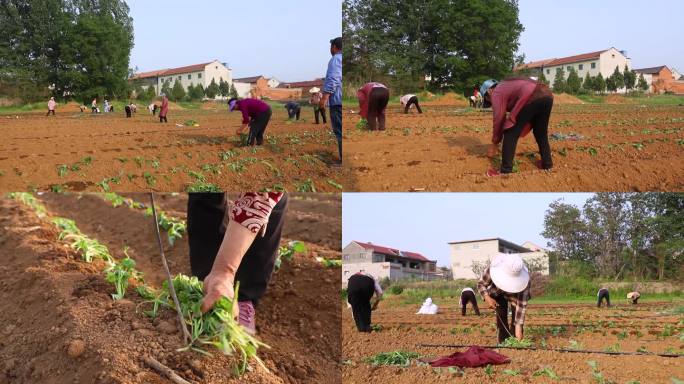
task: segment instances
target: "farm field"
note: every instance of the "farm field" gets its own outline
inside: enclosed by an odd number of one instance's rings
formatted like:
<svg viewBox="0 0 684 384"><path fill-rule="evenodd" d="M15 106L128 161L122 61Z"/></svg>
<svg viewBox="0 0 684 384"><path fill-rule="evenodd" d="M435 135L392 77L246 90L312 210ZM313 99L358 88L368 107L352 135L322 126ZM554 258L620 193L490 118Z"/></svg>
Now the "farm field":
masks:
<svg viewBox="0 0 684 384"><path fill-rule="evenodd" d="M0 115L0 186L3 191L41 190L46 191L129 191L150 190L168 192L215 189L231 191L242 190L285 189L292 192L340 191L344 183L343 168L330 166L337 158L337 144L329 125L314 125L312 108L302 107L302 121L289 122L284 108L279 104L273 104L273 115L266 132L266 139L262 148L242 147L235 133L241 122L241 113L228 113L224 104L207 103L196 109L186 109L173 105L169 113L169 124L161 124L141 106L132 119L126 119L124 113L92 115L88 112L81 114L74 103L58 108L56 117L45 117L43 111Z"/></svg>
<svg viewBox="0 0 684 384"><path fill-rule="evenodd" d="M126 251L136 262L136 268L144 273L145 283L157 289L165 278L153 229L153 219L145 214L145 209L124 204L115 207L113 195L95 194L56 194L48 193L35 196L47 209L43 217L25 203L6 197L0 198L0 254L3 258L0 268L0 383L171 383L144 363L143 356L149 356L164 364L190 383L340 383L341 324L339 303L340 267L324 266L317 258L340 260L341 202L339 194L291 195L281 245L286 246L293 240L301 241L307 249L294 255L291 261L283 259L281 268L275 272L264 297L257 308L258 339L271 347L262 347L257 351L267 370L252 361L246 373L237 379L230 374L236 360L211 347L206 348L212 357L191 351L176 351L185 346L175 323L175 312L163 309L154 321L141 312L150 308L130 285L123 300L112 301L113 285L105 280L102 259L87 264L66 240L58 240L59 230L50 222L54 217L72 218L82 233L106 246L116 260L120 260ZM166 240L167 232L161 232L171 272L190 275L186 232L171 245ZM185 221L187 196L183 194L158 194L156 198L158 207L167 218ZM128 194L122 197L150 205L148 194Z"/></svg>
<svg viewBox="0 0 684 384"><path fill-rule="evenodd" d="M359 116L346 107L343 122L345 128L345 158L353 179L345 186L345 190L366 191L613 191L682 191L684 185L684 107L675 105L663 106L624 104L554 104L548 135L559 134L560 140L551 139L554 167L551 172L538 170L533 162L540 156L532 133L519 141L515 160L517 173L501 177L488 178L485 173L494 163L485 155L491 139L492 113L442 103L432 104L426 101L423 114L419 115L414 111L407 115L397 105L389 104L387 119L387 131L373 132L356 128Z"/></svg>
<svg viewBox="0 0 684 384"><path fill-rule="evenodd" d="M414 315L421 304L407 306L391 298L380 303L379 309L373 312L373 324L381 329L368 334L356 332L350 310L343 309L342 377L345 383L397 383L442 382L477 383L488 382L535 383L570 382L583 383L677 383L684 379L684 314L662 313L675 307L682 308L683 302L641 302L635 306L614 301L612 309L598 308L591 304L529 304L526 317L525 337L532 340L534 347L601 351L646 352L680 355L680 357L666 357L639 355L615 355L561 352L544 350L535 351L508 349L495 349L499 353L511 358L511 363L480 368L452 369L444 368L434 369L415 360L408 367L392 366L375 366L365 361L381 352L405 351L419 354L421 360L450 355L455 352L462 352L467 348L431 347L419 347L418 344L461 345L491 346L497 343L493 311L480 304L481 317L475 316L469 307L466 318L461 316L460 307L451 303L439 302L441 312L437 315ZM588 362L596 362L596 369L592 368Z"/></svg>

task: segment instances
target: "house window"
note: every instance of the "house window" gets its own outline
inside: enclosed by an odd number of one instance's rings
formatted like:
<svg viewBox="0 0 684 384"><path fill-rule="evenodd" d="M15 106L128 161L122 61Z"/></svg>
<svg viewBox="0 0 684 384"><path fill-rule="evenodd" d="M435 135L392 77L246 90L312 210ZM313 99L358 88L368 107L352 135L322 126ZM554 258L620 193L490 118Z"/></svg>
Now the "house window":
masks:
<svg viewBox="0 0 684 384"><path fill-rule="evenodd" d="M568 72L571 71L572 67L573 66L567 66L566 68Z"/></svg>
<svg viewBox="0 0 684 384"><path fill-rule="evenodd" d="M479 244L473 244L473 247L471 248L475 249L479 249L479 247L480 249Z"/></svg>
<svg viewBox="0 0 684 384"><path fill-rule="evenodd" d="M178 81L181 81L182 80L182 76L178 76Z"/></svg>
<svg viewBox="0 0 684 384"><path fill-rule="evenodd" d="M583 64L579 64L579 70L582 71L583 69Z"/></svg>
<svg viewBox="0 0 684 384"><path fill-rule="evenodd" d="M347 255L343 255L343 260L349 260L349 256Z"/></svg>
<svg viewBox="0 0 684 384"><path fill-rule="evenodd" d="M596 63L594 62L592 63L591 64L591 69L595 69L596 67Z"/></svg>
<svg viewBox="0 0 684 384"><path fill-rule="evenodd" d="M556 67L556 73L559 73L562 69L562 67L558 67L557 69Z"/></svg>
<svg viewBox="0 0 684 384"><path fill-rule="evenodd" d="M550 74L550 69L548 69L546 70L547 74Z"/></svg>
<svg viewBox="0 0 684 384"><path fill-rule="evenodd" d="M188 74L188 80L191 80L192 79L192 75L190 74Z"/></svg>
<svg viewBox="0 0 684 384"><path fill-rule="evenodd" d="M202 73L198 73L198 79L201 79L202 77Z"/></svg>

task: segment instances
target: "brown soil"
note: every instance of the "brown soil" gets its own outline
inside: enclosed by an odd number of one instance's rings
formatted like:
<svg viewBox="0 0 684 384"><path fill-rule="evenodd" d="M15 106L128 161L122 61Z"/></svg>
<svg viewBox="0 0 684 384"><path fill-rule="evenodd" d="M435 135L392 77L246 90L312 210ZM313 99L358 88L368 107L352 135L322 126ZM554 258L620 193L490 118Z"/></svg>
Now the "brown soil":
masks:
<svg viewBox="0 0 684 384"><path fill-rule="evenodd" d="M604 103L609 104L637 104L637 100L631 99L632 98L627 98L622 95L609 94L605 99Z"/></svg>
<svg viewBox="0 0 684 384"><path fill-rule="evenodd" d="M554 94L554 103L559 104L584 104L584 102L575 96L563 93L564 94Z"/></svg>
<svg viewBox="0 0 684 384"><path fill-rule="evenodd" d="M411 113L406 115L395 106L389 108L387 118L387 130L383 132L371 132L355 128L359 116L349 113L344 114L346 165L351 168L353 179L344 188L351 191L407 191L412 190L449 191L684 191L684 159L682 153L684 134L684 110L676 107L655 107L620 105L554 105L548 133L579 134L585 138L578 141L550 141L555 168L550 172L538 170L533 161L539 158L537 146L532 133L519 141L516 156L520 172L510 175L490 178L484 174L493 164L486 154L491 138L491 112L432 106L426 106L424 114ZM597 151L593 156L589 151L590 147Z"/></svg>
<svg viewBox="0 0 684 384"><path fill-rule="evenodd" d="M53 187L73 191L102 191L97 184L108 178L111 189L116 191L149 190L176 192L185 190L196 181L197 173L201 173L208 183L214 184L225 190L259 190L279 185L295 192L298 186L311 178L317 191L340 192L329 181L344 185L347 178L343 169L332 167L331 163L337 159L337 144L328 125L313 124L313 112L311 108L304 108L300 122L288 122L285 109L274 105L272 118L267 130L264 145L256 149L240 147L234 132L241 125L241 115L213 105L192 111L172 107L168 124L161 124L142 105L132 119L126 119L122 111L112 114L93 115L79 112L77 106L58 108L56 117L45 117L44 112L15 114L11 116L0 116L0 129L3 139L0 143L0 191L49 190ZM87 157L92 157L92 164L59 176L57 167L63 164L70 166ZM176 126L188 120L196 120L200 126ZM221 159L219 154L229 150L237 151L232 156Z"/></svg>
<svg viewBox="0 0 684 384"><path fill-rule="evenodd" d="M448 106L467 107L469 104L468 100L461 95L450 92L435 98L422 98L418 101L422 104L434 106Z"/></svg>
<svg viewBox="0 0 684 384"><path fill-rule="evenodd" d="M258 338L273 348L258 352L270 372L256 366L240 378L231 377L231 358L214 351L214 356L208 357L192 352L176 352L183 344L175 329L173 313L166 311L154 322L135 310L141 299L130 288L125 299L118 302L111 301L112 287L104 281L100 263L86 264L63 243L56 240L56 230L47 221L38 219L31 210L12 200L2 199L0 203L0 254L4 255L0 273L0 333L0 383L165 383L170 382L142 363L142 356L152 356L192 383L340 383L340 339L339 268L324 268L314 260L315 256L340 258L339 248L329 248L329 238L307 240L308 254L297 256L273 276L266 295L257 309ZM50 213L74 218L81 231L105 243L116 256L120 254L121 244L125 243L153 287L160 279L161 262L154 245L150 217L126 207L113 208L96 196L66 196L42 195ZM302 228L329 224L335 217L340 221L339 198L335 201L326 195L312 195L305 206L295 199L289 209L282 242L296 239ZM168 247L167 256L173 273L190 273L187 258L187 242L184 236L174 247ZM169 214L172 206L183 207L187 198L183 195L157 197ZM329 220L318 223L297 220L298 215L311 216L326 214ZM137 195L135 200L144 201L145 196Z"/></svg>
<svg viewBox="0 0 684 384"><path fill-rule="evenodd" d="M467 368L463 378L447 371L414 364L409 368L389 367L375 367L365 363L365 359L378 353L399 350L418 352L425 358L434 358L465 350L465 348L439 348L417 347L418 343L431 344L492 345L496 343L493 311L485 308L481 317L477 317L469 310L466 317L461 317L460 308L451 303L440 303L440 314L434 316L414 315L420 305L406 306L392 299L380 303L380 309L373 313L373 323L382 325L382 331L366 334L357 332L349 310L343 308L343 381L351 383L367 383L461 382L465 383L504 382L522 383L533 382L557 382L545 377L532 376L534 372L549 366L565 382L594 383L588 361L596 361L605 378L621 384L636 379L643 383L667 383L672 377L684 379L683 357L671 358L652 356L617 356L582 353L566 353L551 351L521 351L504 349L496 350L512 359L510 363L493 367L493 377L489 379L482 368ZM549 348L569 348L569 340L575 340L586 350L602 350L619 342L621 351L634 351L643 346L649 351L663 353L671 347L677 352L684 353L684 345L676 335L664 337L658 336L667 323L682 331L678 316L659 315L658 311L673 307L672 303L640 303L633 313L630 304L619 304L610 309L598 309L590 305L530 305L527 312L525 329L527 337L532 338L537 347L544 336ZM533 332L543 326L550 326L566 324L565 330L554 337L548 330L545 336ZM591 323L596 327L577 333L579 327L572 325L573 320ZM503 373L505 369L520 370L519 376L510 376ZM625 339L619 339L617 335L624 330L629 332ZM634 320L635 313L641 319Z"/></svg>

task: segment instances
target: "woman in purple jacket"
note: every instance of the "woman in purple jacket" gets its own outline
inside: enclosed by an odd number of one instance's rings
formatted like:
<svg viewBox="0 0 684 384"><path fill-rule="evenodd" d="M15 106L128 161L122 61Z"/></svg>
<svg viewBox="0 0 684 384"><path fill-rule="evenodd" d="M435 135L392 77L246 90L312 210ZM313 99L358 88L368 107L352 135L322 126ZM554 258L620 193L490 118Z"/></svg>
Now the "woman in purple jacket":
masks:
<svg viewBox="0 0 684 384"><path fill-rule="evenodd" d="M238 110L242 112L243 119L241 127L236 130L236 135L241 135L249 126L248 145L252 146L257 145L262 146L264 138L264 133L272 115L272 111L270 106L261 100L251 98L239 100L236 98L231 98L228 102L230 111Z"/></svg>
<svg viewBox="0 0 684 384"><path fill-rule="evenodd" d="M548 126L553 103L553 95L546 85L529 78L517 77L498 82L494 80L486 80L481 87L481 94L484 98L483 107L491 107L493 111L493 128L492 143L488 153L489 157L495 157L502 142L502 158L500 171L491 168L487 173L488 176L511 173L513 169L513 161L518 139L525 136L532 131L539 148L541 160L536 162L538 168L546 170L551 169L553 165L548 136Z"/></svg>

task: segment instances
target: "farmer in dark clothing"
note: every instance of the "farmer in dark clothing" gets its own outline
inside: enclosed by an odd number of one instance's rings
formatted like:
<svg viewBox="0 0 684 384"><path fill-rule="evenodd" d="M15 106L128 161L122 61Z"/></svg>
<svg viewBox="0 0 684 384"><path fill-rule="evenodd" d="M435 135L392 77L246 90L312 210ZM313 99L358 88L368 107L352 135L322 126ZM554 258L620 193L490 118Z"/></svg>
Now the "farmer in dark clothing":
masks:
<svg viewBox="0 0 684 384"><path fill-rule="evenodd" d="M473 290L467 287L462 290L460 298L462 316L465 316L466 312L466 304L470 303L476 315L479 316L480 314L476 298Z"/></svg>
<svg viewBox="0 0 684 384"><path fill-rule="evenodd" d="M332 56L329 62L323 86L323 96L320 100L319 107L324 110L328 105L330 110L330 117L332 130L338 143L339 165L342 161L342 37L338 37L330 41L330 52Z"/></svg>
<svg viewBox="0 0 684 384"><path fill-rule="evenodd" d="M601 308L604 298L607 304L607 307L610 307L611 305L610 303L609 292L607 288L600 288L597 294L598 301L597 299L597 307Z"/></svg>
<svg viewBox="0 0 684 384"><path fill-rule="evenodd" d="M422 114L422 110L419 104L419 102L417 96L412 94L408 94L401 97L400 100L401 105L404 107L404 112L406 115L414 104L419 114Z"/></svg>
<svg viewBox="0 0 684 384"><path fill-rule="evenodd" d="M377 281L370 275L362 271L360 271L349 278L347 286L347 292L348 302L351 306L357 329L361 332L371 332L371 311L376 309L383 293L381 288ZM371 302L374 293L377 295L372 304Z"/></svg>
<svg viewBox="0 0 684 384"><path fill-rule="evenodd" d="M318 88L315 87L310 90L311 95L309 102L313 105L314 111L315 120L316 124L320 124L320 120L319 116L322 118L323 124L327 124L326 112L325 108L321 108L319 104L323 96L323 95Z"/></svg>
<svg viewBox="0 0 684 384"><path fill-rule="evenodd" d="M280 243L281 235L288 200L287 194L246 192L241 194L234 204L230 204L223 193L189 193L187 223L190 261L192 273L204 282L205 296L201 307L203 312L207 312L222 295L230 299L234 298L234 284L239 283L237 315L240 324L251 334L255 334L255 307L266 290L273 271Z"/></svg>
<svg viewBox="0 0 684 384"><path fill-rule="evenodd" d="M287 111L289 120L290 119L292 119L296 117L296 121L300 119L301 108L300 104L292 101L290 101L284 105Z"/></svg>
<svg viewBox="0 0 684 384"><path fill-rule="evenodd" d="M551 152L548 136L548 126L553 104L553 95L548 87L544 84L528 78L510 78L499 83L494 80L486 80L481 87L481 93L484 99L483 103L485 108L491 106L493 111L493 126L492 143L488 153L488 157L495 157L502 141L501 170L490 169L487 173L488 176L511 173L513 169L513 162L518 139L525 136L532 130L542 159L535 162L538 168L546 170L553 168Z"/></svg>
<svg viewBox="0 0 684 384"><path fill-rule="evenodd" d="M523 261L519 256L511 254L500 254L491 259L491 265L485 270L478 283L478 290L489 306L496 309L496 324L498 331L498 342L502 343L509 337L515 337L522 340L524 335L523 327L528 300L531 299L529 273ZM508 323L508 304L512 306L512 314L510 327Z"/></svg>
<svg viewBox="0 0 684 384"><path fill-rule="evenodd" d="M263 101L256 99L245 99L239 100L236 98L231 98L228 102L230 111L238 110L242 112L243 119L241 127L236 130L236 134L241 135L249 126L249 131L247 143L251 146L263 144L265 130L270 120L272 113L271 107Z"/></svg>
<svg viewBox="0 0 684 384"><path fill-rule="evenodd" d="M378 130L383 131L385 130L385 112L389 99L390 93L386 86L380 83L375 82L371 82L366 84L358 90L357 94L360 108L360 114L368 123L368 128L372 131Z"/></svg>

